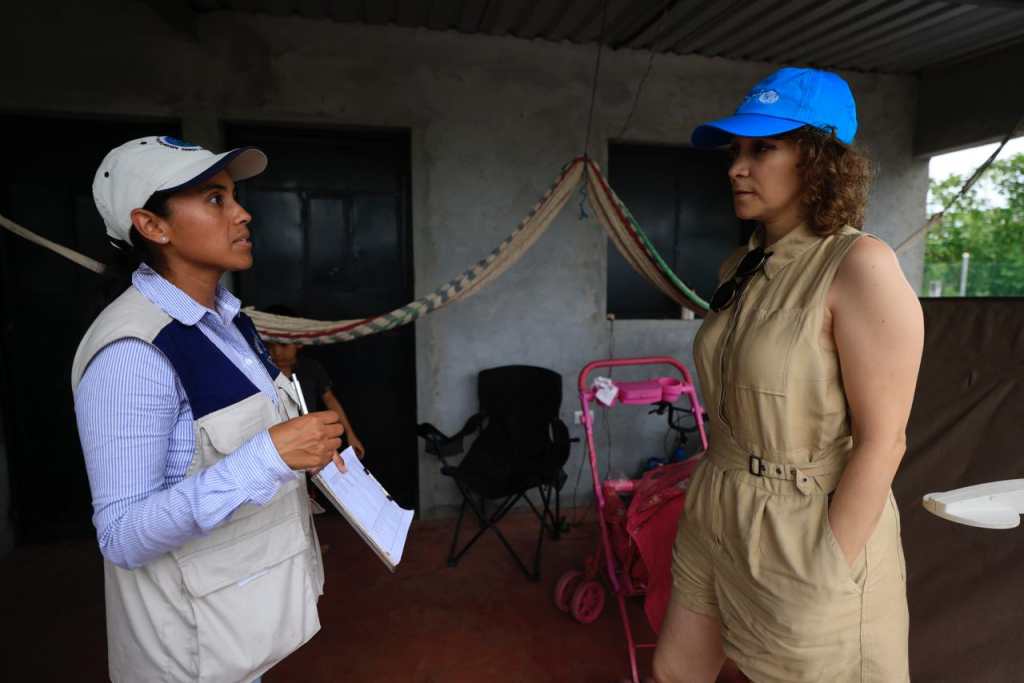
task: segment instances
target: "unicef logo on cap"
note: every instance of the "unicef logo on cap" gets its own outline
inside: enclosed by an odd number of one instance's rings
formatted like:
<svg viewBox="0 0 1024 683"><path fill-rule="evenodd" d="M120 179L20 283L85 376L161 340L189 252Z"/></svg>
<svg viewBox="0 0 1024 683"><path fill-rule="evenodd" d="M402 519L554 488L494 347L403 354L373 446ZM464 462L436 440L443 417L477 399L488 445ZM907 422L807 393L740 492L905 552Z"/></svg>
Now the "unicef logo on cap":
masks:
<svg viewBox="0 0 1024 683"><path fill-rule="evenodd" d="M758 102L765 104L773 104L779 101L780 98L778 92L774 90L768 90L758 93L757 98Z"/></svg>
<svg viewBox="0 0 1024 683"><path fill-rule="evenodd" d="M174 149L185 151L194 151L202 149L200 146L182 140L178 138L167 136L162 136L157 139L161 145Z"/></svg>

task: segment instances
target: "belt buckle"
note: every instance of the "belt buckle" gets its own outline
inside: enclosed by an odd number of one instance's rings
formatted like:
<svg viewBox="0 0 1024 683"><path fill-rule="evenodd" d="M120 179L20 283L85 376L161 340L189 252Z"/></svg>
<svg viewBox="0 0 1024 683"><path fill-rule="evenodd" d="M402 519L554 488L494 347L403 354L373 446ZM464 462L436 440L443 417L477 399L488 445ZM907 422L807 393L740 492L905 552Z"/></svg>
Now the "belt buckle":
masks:
<svg viewBox="0 0 1024 683"><path fill-rule="evenodd" d="M750 455L748 468L750 473L756 476L763 476L764 468L762 459L755 455Z"/></svg>

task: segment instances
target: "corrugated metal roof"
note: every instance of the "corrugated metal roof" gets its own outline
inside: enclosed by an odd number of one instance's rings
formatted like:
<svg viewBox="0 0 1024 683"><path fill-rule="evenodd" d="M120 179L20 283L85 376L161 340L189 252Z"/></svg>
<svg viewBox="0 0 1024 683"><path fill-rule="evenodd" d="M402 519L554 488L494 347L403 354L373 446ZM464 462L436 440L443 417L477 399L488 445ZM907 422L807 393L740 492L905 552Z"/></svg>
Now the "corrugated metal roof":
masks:
<svg viewBox="0 0 1024 683"><path fill-rule="evenodd" d="M299 16L351 23L413 27L586 44L600 41L604 24L604 43L615 49L640 49L684 55L692 54L873 72L911 73L996 49L1024 38L1024 3L1007 0L942 1L898 0L599 0L189 0L194 10L201 12L228 10Z"/></svg>

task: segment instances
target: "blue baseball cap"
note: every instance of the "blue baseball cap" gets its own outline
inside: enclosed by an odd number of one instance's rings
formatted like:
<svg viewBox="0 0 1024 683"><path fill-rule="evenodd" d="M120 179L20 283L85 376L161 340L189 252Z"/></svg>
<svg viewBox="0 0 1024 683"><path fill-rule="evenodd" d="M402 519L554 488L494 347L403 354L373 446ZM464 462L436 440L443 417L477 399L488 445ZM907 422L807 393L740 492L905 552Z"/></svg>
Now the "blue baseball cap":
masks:
<svg viewBox="0 0 1024 683"><path fill-rule="evenodd" d="M856 107L852 93L846 81L834 73L808 68L784 67L757 83L746 96L733 116L709 122L697 127L692 134L691 141L694 146L705 148L726 145L734 136L755 137L771 137L809 125L827 132L835 132L836 138L849 145L853 140L857 129Z"/></svg>

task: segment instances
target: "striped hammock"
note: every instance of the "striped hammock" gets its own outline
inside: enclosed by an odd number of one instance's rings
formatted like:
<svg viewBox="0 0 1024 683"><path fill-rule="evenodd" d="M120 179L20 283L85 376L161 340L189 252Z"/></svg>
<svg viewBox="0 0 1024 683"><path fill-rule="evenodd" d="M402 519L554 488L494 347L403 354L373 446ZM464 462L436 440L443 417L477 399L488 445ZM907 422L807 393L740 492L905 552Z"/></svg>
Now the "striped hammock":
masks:
<svg viewBox="0 0 1024 683"><path fill-rule="evenodd" d="M457 301L468 299L511 267L529 250L563 208L581 183L585 183L587 199L598 220L626 261L651 284L679 304L701 313L707 310L707 303L681 281L660 256L635 219L611 188L595 161L580 156L568 164L518 227L484 258L462 273L429 294L395 310L368 319L328 321L289 317L265 313L250 307L245 309L265 340L304 345L328 344L349 341L402 326Z"/></svg>

